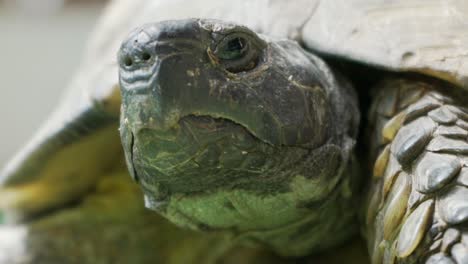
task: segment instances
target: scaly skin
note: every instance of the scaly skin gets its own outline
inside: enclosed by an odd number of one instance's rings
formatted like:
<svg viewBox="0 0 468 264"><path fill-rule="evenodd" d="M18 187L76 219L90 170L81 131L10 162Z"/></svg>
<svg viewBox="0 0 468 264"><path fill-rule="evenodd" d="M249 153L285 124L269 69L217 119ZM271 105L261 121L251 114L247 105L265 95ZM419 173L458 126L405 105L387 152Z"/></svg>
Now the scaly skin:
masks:
<svg viewBox="0 0 468 264"><path fill-rule="evenodd" d="M468 263L468 109L462 106L468 98L455 88L434 80L393 79L385 82L376 87L377 95L370 111L371 133L370 150L375 160L373 175L367 206L366 227L369 249L372 256L372 263L433 263L456 264Z"/></svg>

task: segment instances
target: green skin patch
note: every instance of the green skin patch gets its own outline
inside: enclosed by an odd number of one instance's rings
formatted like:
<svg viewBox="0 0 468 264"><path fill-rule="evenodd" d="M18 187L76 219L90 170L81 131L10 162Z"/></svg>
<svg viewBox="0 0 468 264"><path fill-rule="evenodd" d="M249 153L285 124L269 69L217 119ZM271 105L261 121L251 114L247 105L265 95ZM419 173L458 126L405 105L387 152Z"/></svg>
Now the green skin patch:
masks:
<svg viewBox="0 0 468 264"><path fill-rule="evenodd" d="M301 208L296 206L301 202L294 191L286 193L263 197L246 191L221 191L196 197L179 197L175 195L171 198L164 214L168 219L180 226L203 230L203 226L230 231L234 234L234 239L242 243L259 243L267 245L281 255L291 255L298 256L307 254L333 246L347 238L355 232L355 226L342 223L353 220L354 213L343 214L344 207L337 206L341 198L331 197L323 204L323 208ZM333 232L337 232L335 236L328 236Z"/></svg>
<svg viewBox="0 0 468 264"><path fill-rule="evenodd" d="M244 27L211 20L185 20L165 22L136 29L124 43L119 54L121 87L123 100L120 131L130 173L141 184L147 207L157 211L178 225L204 231L219 230L229 231L237 242L267 245L281 255L298 256L331 247L342 242L357 231L354 206L356 191L348 185L352 173L349 169L355 127L356 101L334 78L331 70L321 61L291 41L270 42Z"/></svg>

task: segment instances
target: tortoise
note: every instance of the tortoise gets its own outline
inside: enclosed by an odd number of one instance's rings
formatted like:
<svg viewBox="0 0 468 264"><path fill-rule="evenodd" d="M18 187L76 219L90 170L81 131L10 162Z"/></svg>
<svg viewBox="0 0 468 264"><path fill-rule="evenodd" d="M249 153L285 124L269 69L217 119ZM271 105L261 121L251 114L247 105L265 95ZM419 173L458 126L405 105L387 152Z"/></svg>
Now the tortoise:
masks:
<svg viewBox="0 0 468 264"><path fill-rule="evenodd" d="M359 263L468 263L468 92L467 33L468 4L461 1L326 1L303 0L287 1L137 0L115 0L109 5L93 36L79 72L72 82L62 103L29 144L9 163L0 176L0 206L5 224L0 229L1 263Z"/></svg>

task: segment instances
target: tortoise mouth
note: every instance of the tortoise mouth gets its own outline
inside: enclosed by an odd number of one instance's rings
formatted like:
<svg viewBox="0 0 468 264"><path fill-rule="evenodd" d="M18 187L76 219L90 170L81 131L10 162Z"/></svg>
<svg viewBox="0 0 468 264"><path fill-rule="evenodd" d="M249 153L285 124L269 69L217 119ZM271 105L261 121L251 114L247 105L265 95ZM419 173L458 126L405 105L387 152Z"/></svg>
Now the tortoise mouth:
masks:
<svg viewBox="0 0 468 264"><path fill-rule="evenodd" d="M195 126L199 128L205 129L209 131L216 131L221 128L226 126L226 123L235 123L235 122L229 119L220 117L215 117L208 115L201 115L191 114L180 118L180 119L178 123L182 125L182 124L187 123L191 123Z"/></svg>
<svg viewBox="0 0 468 264"><path fill-rule="evenodd" d="M218 179L208 177L214 175L224 175L219 171L237 169L248 154L266 148L267 144L253 134L244 126L228 118L190 114L179 119L175 125L165 129L143 128L133 132L128 127L129 144L125 151L129 159L129 167L134 176L141 184L145 192L151 193L154 198L156 193L161 193L161 189L156 191L155 186L165 186L170 188L172 193L194 193L203 192L212 187L219 188L226 185L225 179ZM253 164L256 168L262 164ZM206 176L211 179L202 179Z"/></svg>
<svg viewBox="0 0 468 264"><path fill-rule="evenodd" d="M235 127L241 130L245 133L260 141L265 142L261 138L257 136L246 126L241 123L229 118L219 116L215 116L204 114L199 115L197 114L190 114L183 117L179 119L178 124L182 129L189 129L194 128L202 130L206 133L216 133L223 132L227 129Z"/></svg>

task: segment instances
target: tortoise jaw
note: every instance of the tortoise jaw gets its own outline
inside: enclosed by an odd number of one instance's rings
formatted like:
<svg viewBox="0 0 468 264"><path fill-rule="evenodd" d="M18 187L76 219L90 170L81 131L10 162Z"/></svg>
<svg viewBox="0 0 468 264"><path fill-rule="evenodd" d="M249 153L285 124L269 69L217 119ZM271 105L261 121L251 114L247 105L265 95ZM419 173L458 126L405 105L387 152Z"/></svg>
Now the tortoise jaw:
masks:
<svg viewBox="0 0 468 264"><path fill-rule="evenodd" d="M134 133L130 132L131 143L126 151L128 167L134 180L139 183L144 194L144 202L146 208L159 212L165 212L169 203L172 194L193 193L204 192L206 187L202 179L196 184L189 185L181 191L172 191L178 188L178 180L174 178L178 174L170 176L162 172L165 170L171 171L171 167L176 167L189 161L199 154L190 154L188 159L179 160L177 164L173 164L167 168L155 166L142 160L141 154L142 150ZM247 137L254 140L259 144L264 144L261 140L257 138L252 134L243 126L229 119L211 116L209 115L190 114L182 117L172 126L168 130L154 129L146 127L139 130L135 134L144 133L151 133L153 139L158 142L176 142L180 141L176 134L184 134L189 136L188 142L193 142L199 145L199 153L203 152L207 145L215 145L227 138L233 137L235 133L230 134L229 131L234 127ZM166 149L163 147L158 149L166 155L177 155L171 152L170 148ZM212 165L200 163L196 163L199 167ZM149 172L148 167L159 169ZM242 151L240 156L245 156L248 152Z"/></svg>
<svg viewBox="0 0 468 264"><path fill-rule="evenodd" d="M162 190L166 188L172 193L192 193L206 190L204 177L209 177L213 184L218 187L224 184L224 175L215 171L229 170L237 168L247 156L248 151L267 145L243 126L229 119L204 115L197 115L191 114L179 118L175 124L166 124L164 128L156 126L145 126L135 127L124 121L120 130L128 168L134 180L138 181L148 197L147 204L164 204L168 191Z"/></svg>
<svg viewBox="0 0 468 264"><path fill-rule="evenodd" d="M161 140L173 140L179 129L191 129L182 125L190 122L190 126L200 129L204 128L213 132L228 124L241 128L251 136L265 144L274 145L269 138L265 138L262 134L256 133L259 131L258 127L253 127L249 122L236 117L227 115L221 112L217 113L209 111L195 111L184 113L184 110L177 107L173 107L168 109L161 109L160 105L152 100L152 97L144 94L133 94L131 98L127 98L127 103L123 105L121 116L121 129L130 131L133 136L137 135L141 130L151 130L153 135Z"/></svg>

